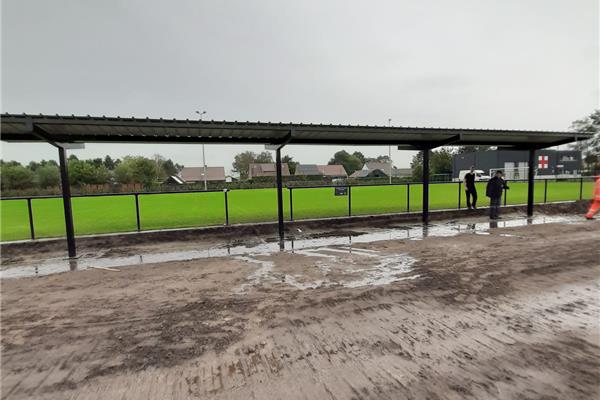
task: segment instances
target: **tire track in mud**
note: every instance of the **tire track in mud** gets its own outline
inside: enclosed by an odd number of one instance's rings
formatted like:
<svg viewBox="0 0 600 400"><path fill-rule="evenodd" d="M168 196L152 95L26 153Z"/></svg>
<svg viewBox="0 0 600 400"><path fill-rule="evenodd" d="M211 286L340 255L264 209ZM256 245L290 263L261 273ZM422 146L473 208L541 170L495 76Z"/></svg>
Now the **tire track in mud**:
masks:
<svg viewBox="0 0 600 400"><path fill-rule="evenodd" d="M433 398L498 399L521 397L587 399L598 395L600 347L599 343L598 264L585 265L585 255L563 249L575 245L566 238L555 254L528 273L521 273L527 260L539 250L550 251L551 246L530 240L521 243L521 253L516 261L512 249L501 249L496 262L482 255L479 263L468 263L460 240L427 242L427 246L411 243L415 256L421 259L418 272L430 278L423 281L402 281L375 288L328 288L300 291L279 283L260 285L242 295L229 294L246 281L245 276L221 277L229 282L221 291L204 291L203 286L193 286L194 272L188 272L184 291L169 290L161 300L144 308L144 301L132 301L131 293L94 307L97 297L76 302L54 321L54 326L43 318L37 325L18 320L19 310L10 310L8 342L9 364L4 364L3 385L8 390L2 398L114 398L145 399L149 397L226 399L269 398ZM189 339L202 339L198 344L206 347L202 352L182 355L175 360L161 357L174 346L185 352ZM153 340L159 357L148 363L134 349L146 340ZM138 292L143 295L161 289L160 274ZM47 310L54 315L51 303L35 308L22 316L33 319ZM277 268L295 258L280 255L271 259ZM231 334L231 328L236 338L219 347L218 336ZM42 372L27 370L38 359L44 360ZM131 335L132 340L114 348L119 336ZM408 245L398 245L399 251L388 244L391 252L405 252ZM89 371L97 367L107 373L89 376ZM562 270L552 264L570 262ZM122 357L130 357L137 362L127 364ZM442 257L435 254L447 248ZM116 324L102 324L118 319ZM174 273L184 274L173 266ZM301 256L302 260L318 258Z"/></svg>

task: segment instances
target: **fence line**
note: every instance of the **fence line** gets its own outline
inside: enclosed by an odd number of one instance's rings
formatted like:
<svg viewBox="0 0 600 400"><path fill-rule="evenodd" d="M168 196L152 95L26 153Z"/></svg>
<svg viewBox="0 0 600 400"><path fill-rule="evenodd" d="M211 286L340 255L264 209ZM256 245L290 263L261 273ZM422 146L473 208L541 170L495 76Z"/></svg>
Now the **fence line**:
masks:
<svg viewBox="0 0 600 400"><path fill-rule="evenodd" d="M352 188L381 187L406 187L406 213L410 212L410 206L411 188L423 184L420 182L405 182L407 183L364 184L318 185L296 186L287 186L289 197L289 221L294 221L294 191L316 189L325 189L330 188L335 190L342 188L347 189L342 193L334 192L334 196L347 196L347 215L352 217ZM118 197L133 196L135 201L136 225L136 231L142 231L142 223L139 200L140 196L204 193L223 193L224 199L224 225L230 225L230 217L229 192L235 192L261 189L212 189L210 190L174 191L156 192L112 193L76 194L72 198L101 197ZM32 206L32 200L57 198L63 198L59 195L44 195L40 196L25 196L0 198L0 201L21 200L26 200L28 213L30 237L33 241L36 237L34 218ZM586 177L566 179L543 179L543 203L548 203L548 182L579 182L579 200L583 199L583 190L584 182L588 182ZM458 209L462 209L462 195L463 189L462 182L431 182L430 185L457 185L458 196L456 204ZM526 178L507 181L509 185L512 183L527 182ZM504 191L503 204L507 206L508 191ZM536 183L542 183L540 178ZM484 183L482 180L475 183ZM592 176L589 181L594 181ZM264 190L270 188L260 188Z"/></svg>

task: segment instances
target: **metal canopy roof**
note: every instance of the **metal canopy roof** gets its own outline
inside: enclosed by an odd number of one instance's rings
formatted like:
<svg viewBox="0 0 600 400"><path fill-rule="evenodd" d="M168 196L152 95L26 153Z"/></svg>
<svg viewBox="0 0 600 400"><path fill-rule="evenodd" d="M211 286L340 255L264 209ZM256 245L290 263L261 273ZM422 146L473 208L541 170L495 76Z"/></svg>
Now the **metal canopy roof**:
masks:
<svg viewBox="0 0 600 400"><path fill-rule="evenodd" d="M1 120L1 139L5 141L22 142L32 142L49 140L62 143L79 142L172 143L218 143L285 144L360 145L397 145L399 149L415 149L430 148L445 145L489 145L522 148L543 148L590 138L591 134L568 132L514 130L396 127L353 125L300 124L288 123L189 120L109 117L9 114L3 114Z"/></svg>

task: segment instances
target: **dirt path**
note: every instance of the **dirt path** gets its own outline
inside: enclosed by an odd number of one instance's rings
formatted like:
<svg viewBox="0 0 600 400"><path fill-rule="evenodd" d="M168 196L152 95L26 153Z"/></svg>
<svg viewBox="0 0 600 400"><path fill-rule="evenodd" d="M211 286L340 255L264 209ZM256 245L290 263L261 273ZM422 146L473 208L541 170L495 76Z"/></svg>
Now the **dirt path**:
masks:
<svg viewBox="0 0 600 400"><path fill-rule="evenodd" d="M492 230L489 235L467 234L447 238L432 237L421 240L401 240L352 245L352 252L344 245L304 251L210 259L124 268L119 272L95 270L2 281L2 399L44 398L53 399L174 399L197 398L222 399L370 399L588 399L600 397L600 222L569 224L551 224Z"/></svg>

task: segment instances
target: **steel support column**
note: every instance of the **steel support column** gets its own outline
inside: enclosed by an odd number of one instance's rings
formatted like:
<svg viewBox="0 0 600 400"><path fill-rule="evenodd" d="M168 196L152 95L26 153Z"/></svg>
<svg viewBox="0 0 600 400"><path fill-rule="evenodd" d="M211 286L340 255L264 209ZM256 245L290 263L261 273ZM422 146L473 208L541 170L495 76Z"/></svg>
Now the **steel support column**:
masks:
<svg viewBox="0 0 600 400"><path fill-rule="evenodd" d="M527 216L533 216L534 194L534 187L535 165L535 149L529 149L528 172L528 186L527 209Z"/></svg>
<svg viewBox="0 0 600 400"><path fill-rule="evenodd" d="M70 187L66 155L66 151L64 147L57 147L59 155L60 175L63 200L63 204L68 252L68 256L71 258L76 257L76 247L72 212Z"/></svg>
<svg viewBox="0 0 600 400"><path fill-rule="evenodd" d="M276 176L277 196L278 218L278 230L280 242L280 248L283 249L284 247L284 221L283 198L282 171L281 156L281 148L284 146L281 146L276 149Z"/></svg>
<svg viewBox="0 0 600 400"><path fill-rule="evenodd" d="M423 198L422 199L422 217L423 223L429 223L429 188L430 164L429 160L430 156L430 149L423 149L423 162L422 171L423 175L422 180L423 184L422 191Z"/></svg>

